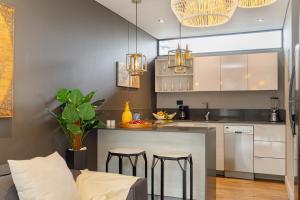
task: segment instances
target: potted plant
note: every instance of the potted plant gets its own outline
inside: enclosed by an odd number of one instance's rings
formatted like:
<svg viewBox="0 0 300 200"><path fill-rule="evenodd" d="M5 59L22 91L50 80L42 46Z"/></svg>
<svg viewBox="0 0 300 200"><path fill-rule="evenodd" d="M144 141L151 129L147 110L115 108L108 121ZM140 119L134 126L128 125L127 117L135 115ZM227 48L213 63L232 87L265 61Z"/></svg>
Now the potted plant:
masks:
<svg viewBox="0 0 300 200"><path fill-rule="evenodd" d="M96 101L98 102L90 103L95 94L94 90L86 95L85 95L78 89L71 90L63 88L65 89L61 89L57 92L56 99L62 104L55 110L50 112L56 119L60 125L64 133L69 137L71 148L66 150L66 158L68 166L73 169L83 169L87 168L87 149L84 145L84 141L86 137L91 130L95 128L105 128L106 126L104 123L96 118L96 109L101 106L104 100Z"/></svg>

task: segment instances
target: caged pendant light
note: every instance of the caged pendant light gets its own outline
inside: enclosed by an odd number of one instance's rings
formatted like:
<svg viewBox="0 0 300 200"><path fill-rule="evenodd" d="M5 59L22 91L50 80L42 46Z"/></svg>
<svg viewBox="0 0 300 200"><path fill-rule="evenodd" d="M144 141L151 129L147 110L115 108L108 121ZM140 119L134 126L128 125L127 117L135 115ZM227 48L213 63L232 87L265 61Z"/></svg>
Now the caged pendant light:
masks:
<svg viewBox="0 0 300 200"><path fill-rule="evenodd" d="M238 0L171 0L171 7L174 13L178 19L183 25L191 27L207 27L221 25L226 23L230 20L234 13L238 5Z"/></svg>
<svg viewBox="0 0 300 200"><path fill-rule="evenodd" d="M192 50L191 52L188 48L188 45L186 45L186 49L183 49L181 44L182 32L182 27L180 22L179 24L179 41L178 48L174 50L170 50L168 53L168 68L170 68L174 69L174 72L178 74L186 73L186 72L188 68L192 68L193 65L192 60L193 62L192 55Z"/></svg>
<svg viewBox="0 0 300 200"><path fill-rule="evenodd" d="M268 6L276 2L278 0L239 0L239 7L244 8L256 8L261 7Z"/></svg>
<svg viewBox="0 0 300 200"><path fill-rule="evenodd" d="M147 71L147 61L146 56L141 53L138 53L138 23L137 19L138 9L138 4L141 3L141 0L132 0L136 7L136 24L135 28L136 34L136 52L132 54L127 54L126 57L126 69L129 73L130 76L139 76L143 75L143 73Z"/></svg>

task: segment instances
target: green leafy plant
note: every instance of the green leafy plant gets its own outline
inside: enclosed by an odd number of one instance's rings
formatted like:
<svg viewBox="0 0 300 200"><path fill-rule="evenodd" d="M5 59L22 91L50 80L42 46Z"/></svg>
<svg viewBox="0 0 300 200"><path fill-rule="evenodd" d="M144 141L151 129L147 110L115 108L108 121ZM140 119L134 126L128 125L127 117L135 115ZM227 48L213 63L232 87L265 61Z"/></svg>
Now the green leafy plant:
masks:
<svg viewBox="0 0 300 200"><path fill-rule="evenodd" d="M106 126L104 123L96 118L96 109L101 106L104 100L97 101L91 104L91 101L95 94L94 90L86 95L85 95L78 89L71 90L63 88L65 89L60 89L57 93L56 98L61 104L59 108L54 111L49 111L56 119L60 125L66 135L70 138L73 151L74 150L80 150L83 146L84 140L90 131L95 128L105 128Z"/></svg>

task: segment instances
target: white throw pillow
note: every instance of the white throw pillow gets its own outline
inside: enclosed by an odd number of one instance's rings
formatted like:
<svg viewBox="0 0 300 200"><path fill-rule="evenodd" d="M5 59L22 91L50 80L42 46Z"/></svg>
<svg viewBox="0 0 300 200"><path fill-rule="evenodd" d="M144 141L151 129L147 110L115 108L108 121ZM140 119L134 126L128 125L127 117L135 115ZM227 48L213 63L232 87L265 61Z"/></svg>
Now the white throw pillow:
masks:
<svg viewBox="0 0 300 200"><path fill-rule="evenodd" d="M71 172L68 168L63 158L56 152L47 157L39 157L29 160L18 161L10 160L8 161L12 175L18 194L20 200L78 200L80 199L76 184L74 180Z"/></svg>

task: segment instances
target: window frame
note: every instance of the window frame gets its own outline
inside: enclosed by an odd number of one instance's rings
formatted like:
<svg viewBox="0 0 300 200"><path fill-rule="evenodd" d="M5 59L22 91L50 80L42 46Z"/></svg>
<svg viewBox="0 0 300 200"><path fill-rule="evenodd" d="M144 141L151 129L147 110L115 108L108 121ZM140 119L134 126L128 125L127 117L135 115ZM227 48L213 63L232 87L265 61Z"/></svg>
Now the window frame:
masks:
<svg viewBox="0 0 300 200"><path fill-rule="evenodd" d="M224 34L212 35L202 36L188 37L184 37L182 38L183 48L185 48L185 44L184 40L201 38L201 39L205 38L209 38L227 36L231 37L231 36L255 34L262 33L267 33L274 32L274 34L280 33L280 46L275 46L278 44L270 45L271 46L266 45L265 47L249 48L231 49L225 50L227 49L222 49L214 51L205 51L199 52L194 50L190 48L193 52L193 54L209 54L227 52L237 52L250 51L267 50L271 50L282 49L283 47L283 30L281 29L274 29L272 30L259 31L251 32L234 33L228 34ZM157 51L158 49L158 56L166 56L169 54L162 54L161 51L161 42L168 41L178 41L175 43L179 43L179 38L168 38L166 39L162 39L158 40L158 46Z"/></svg>

